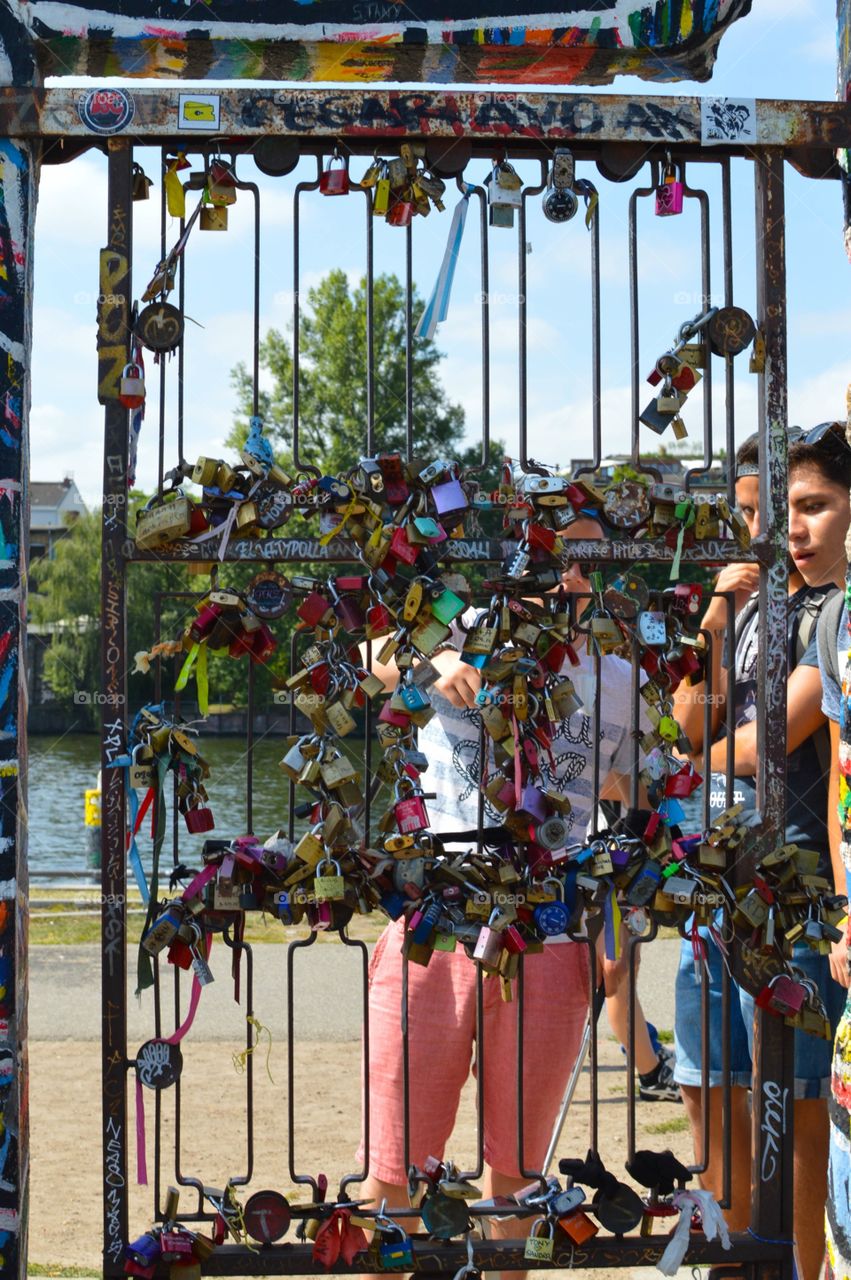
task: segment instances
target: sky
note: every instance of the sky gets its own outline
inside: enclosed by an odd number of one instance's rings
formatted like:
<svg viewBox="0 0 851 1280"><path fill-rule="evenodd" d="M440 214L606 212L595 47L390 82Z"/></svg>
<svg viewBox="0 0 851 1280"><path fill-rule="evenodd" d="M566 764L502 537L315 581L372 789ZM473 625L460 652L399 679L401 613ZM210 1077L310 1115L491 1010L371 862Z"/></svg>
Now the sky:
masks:
<svg viewBox="0 0 851 1280"><path fill-rule="evenodd" d="M103 412L97 402L96 313L99 250L106 238L106 160L93 152L67 165L43 167L36 227L31 438L32 480L56 481L71 473L89 506L101 502ZM560 468L588 454L591 439L590 240L581 216L558 226L545 221L537 197L531 199L527 227L528 391L529 453ZM786 165L790 421L806 425L845 415L845 389L851 380L851 271L842 242L842 201L839 183L806 180ZM193 232L186 253L187 311L185 455L233 456L224 443L236 410L229 372L238 361L251 362L252 332L253 207L241 194L226 234ZM603 92L832 100L836 84L835 20L825 0L754 0L752 14L734 24L722 39L713 79L705 84L655 85L624 76ZM648 166L627 184L607 183L593 163L579 162L576 173L598 187L602 270L602 413L604 453L628 448L630 405L626 209L631 189L648 184ZM680 327L700 309L699 223L691 200L681 218L655 218L650 199L640 206L641 363L648 373ZM442 381L450 399L464 410L466 439L478 439L482 413L478 219L470 215L462 244L448 317L437 331ZM516 455L518 410L516 232L490 230L491 432ZM292 184L316 171L308 159L287 179L265 179L247 157L239 159L238 177L260 183L262 230L261 330L286 327L292 312ZM304 196L301 292L340 266L354 283L365 269L364 198L327 199ZM734 303L755 315L753 166L733 161ZM449 189L446 212L415 220L413 271L419 293L429 296L443 254L456 195ZM135 203L134 278L137 298L160 257L158 198ZM713 301L721 301L720 184L714 166L690 165L687 180L709 192ZM156 479L156 410L160 372L148 363L149 410L140 445L137 483L150 490ZM735 363L736 439L756 429L756 381L743 354ZM375 220L376 271L404 272L404 232ZM176 464L176 361L166 362L166 467ZM702 395L696 391L682 410L691 440L699 441L703 430ZM713 395L716 436L723 429L723 365L716 361ZM159 155L150 149L137 154L159 195ZM480 184L491 167L482 159L471 164L467 175ZM523 181L537 181L538 165L516 164ZM642 452L652 451L659 438L642 428ZM359 178L368 160L355 158L351 175ZM166 229L169 248L178 235L176 223Z"/></svg>

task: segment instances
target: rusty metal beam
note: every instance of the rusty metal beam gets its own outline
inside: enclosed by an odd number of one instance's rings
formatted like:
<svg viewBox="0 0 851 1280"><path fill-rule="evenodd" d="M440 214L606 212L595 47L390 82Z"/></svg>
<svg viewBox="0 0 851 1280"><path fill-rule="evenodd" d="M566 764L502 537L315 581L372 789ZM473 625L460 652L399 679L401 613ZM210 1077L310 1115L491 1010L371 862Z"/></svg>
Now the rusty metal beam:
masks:
<svg viewBox="0 0 851 1280"><path fill-rule="evenodd" d="M346 138L352 147L371 150L376 140L412 136L455 139L461 137L483 145L569 140L592 149L606 143L669 144L696 149L709 144L700 111L701 97L644 97L556 92L547 93L345 89L339 90L259 88L253 89L118 88L107 83L101 88L0 89L0 129L6 135L24 138L36 136L99 139L110 133L128 133L137 143L171 138L202 145L207 138L250 139L272 134L312 140L321 147L323 139ZM803 102L763 99L755 102L756 134L720 144L731 154L751 154L753 146L830 149L851 146L851 103ZM198 115L206 115L213 99L209 130L198 128ZM203 110L190 106L201 97ZM100 102L94 95L110 95Z"/></svg>

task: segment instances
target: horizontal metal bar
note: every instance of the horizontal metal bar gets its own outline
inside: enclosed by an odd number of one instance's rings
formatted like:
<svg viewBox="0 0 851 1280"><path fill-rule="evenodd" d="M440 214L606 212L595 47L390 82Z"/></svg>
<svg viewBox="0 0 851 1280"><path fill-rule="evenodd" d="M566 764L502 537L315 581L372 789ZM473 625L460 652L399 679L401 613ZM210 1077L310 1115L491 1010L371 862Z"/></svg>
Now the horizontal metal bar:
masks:
<svg viewBox="0 0 851 1280"><path fill-rule="evenodd" d="M330 563L350 563L358 561L357 547L350 540L339 538L324 546L315 537L305 536L298 538L239 539L230 541L224 560L229 561L276 561L291 563L323 561ZM570 556L578 561L595 560L603 563L672 562L676 551L660 540L614 542L607 540L576 540L570 542ZM441 557L452 561L483 564L497 564L517 549L517 542L483 538L447 541ZM712 564L762 561L765 557L764 548L755 545L751 552L746 552L733 540L706 539L682 551L681 562ZM137 551L129 560L185 563L209 560L211 553L209 543L199 547L184 543L170 556L165 547L150 552Z"/></svg>
<svg viewBox="0 0 851 1280"><path fill-rule="evenodd" d="M581 1246L570 1247L570 1241L557 1243L552 1262L524 1259L525 1240L475 1241L474 1252L476 1268L509 1270L654 1266L669 1243L669 1234L661 1234L653 1238L599 1236ZM251 1250L239 1245L222 1245L204 1263L204 1274L240 1276L274 1274L313 1274L316 1269L312 1245L281 1244ZM688 1264L718 1263L734 1258L737 1262L781 1260L788 1255L789 1245L758 1241L749 1233L731 1234L732 1251L727 1253L718 1240L711 1243L693 1235L689 1239ZM442 1272L452 1275L467 1262L466 1242L449 1240L444 1244L414 1239L415 1271ZM360 1254L349 1267L339 1258L334 1265L335 1274L361 1274L370 1269L369 1255Z"/></svg>
<svg viewBox="0 0 851 1280"><path fill-rule="evenodd" d="M367 151L378 138L417 136L506 144L565 140L598 146L606 142L706 146L701 134L701 97L611 95L565 92L532 93L495 91L469 92L409 90L248 88L215 90L203 85L193 91L219 100L219 124L214 133L230 140L274 134L317 140L341 138L368 141ZM762 147L851 147L851 103L762 99L756 101L756 142L720 144L726 154L750 154ZM91 89L61 88L22 90L11 88L0 91L0 130L10 136L87 137L94 142L104 139L84 121L91 115L80 109ZM137 141L180 138L196 147L204 145L206 135L180 117L180 98L190 95L193 89L114 87L106 81L103 91L124 95L127 119L122 128Z"/></svg>

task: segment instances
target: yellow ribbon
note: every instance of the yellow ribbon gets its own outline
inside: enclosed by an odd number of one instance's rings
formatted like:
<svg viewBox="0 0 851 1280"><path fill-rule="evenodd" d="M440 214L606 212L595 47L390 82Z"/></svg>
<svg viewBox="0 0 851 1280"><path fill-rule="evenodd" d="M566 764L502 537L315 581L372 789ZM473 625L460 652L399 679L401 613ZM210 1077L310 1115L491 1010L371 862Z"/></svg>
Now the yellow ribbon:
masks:
<svg viewBox="0 0 851 1280"><path fill-rule="evenodd" d="M271 1074L269 1063L272 1045L272 1038L271 1031L252 1015L246 1015L246 1020L255 1032L256 1039L254 1044L245 1048L241 1052L233 1054L233 1061L236 1072L244 1073L249 1058L260 1045L261 1037L265 1034L268 1038L265 1063L267 1075L271 1083L275 1083Z"/></svg>

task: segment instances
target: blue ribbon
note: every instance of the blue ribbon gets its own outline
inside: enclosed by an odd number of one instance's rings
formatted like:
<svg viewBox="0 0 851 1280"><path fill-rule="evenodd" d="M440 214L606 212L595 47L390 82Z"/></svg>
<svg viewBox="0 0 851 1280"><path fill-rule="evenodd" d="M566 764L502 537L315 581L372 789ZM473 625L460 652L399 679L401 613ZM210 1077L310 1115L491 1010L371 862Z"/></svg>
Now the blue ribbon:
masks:
<svg viewBox="0 0 851 1280"><path fill-rule="evenodd" d="M446 319L453 280L468 210L470 196L474 189L472 185L464 184L464 194L455 207L443 259L433 291L416 327L414 336L418 337L433 338L438 324Z"/></svg>
<svg viewBox="0 0 851 1280"><path fill-rule="evenodd" d="M128 851L128 861L141 896L143 904L147 909L149 903L150 895L140 853L136 844L134 830L139 808L139 801L135 789L129 784L129 768L133 758L126 754L115 759L108 767L122 767L125 771L125 789L129 799L129 819L130 843Z"/></svg>

